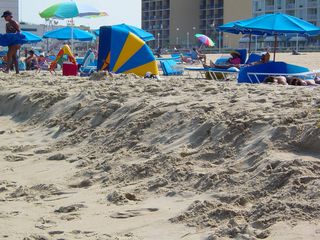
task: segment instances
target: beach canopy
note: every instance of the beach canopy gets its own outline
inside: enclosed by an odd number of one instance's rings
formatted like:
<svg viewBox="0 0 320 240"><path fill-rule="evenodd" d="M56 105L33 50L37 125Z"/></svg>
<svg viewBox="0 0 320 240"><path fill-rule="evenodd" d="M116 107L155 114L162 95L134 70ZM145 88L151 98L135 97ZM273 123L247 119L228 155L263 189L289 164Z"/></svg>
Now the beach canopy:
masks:
<svg viewBox="0 0 320 240"><path fill-rule="evenodd" d="M99 44L98 59L97 70L105 70L116 73L133 73L140 76L144 76L148 73L157 75L159 74L157 65L156 60L153 53L145 42L136 35L130 31L126 30L119 26L104 26L100 28L99 35Z"/></svg>
<svg viewBox="0 0 320 240"><path fill-rule="evenodd" d="M81 17L94 17L107 16L107 14L105 11L101 11L92 6L88 4L83 3L79 3L75 1L70 1L72 2L62 2L54 4L50 6L38 14L42 17L46 19L53 18L64 19L68 18Z"/></svg>
<svg viewBox="0 0 320 240"><path fill-rule="evenodd" d="M61 40L69 40L73 39L81 41L91 41L95 39L95 37L93 34L86 31L82 30L78 28L70 27L63 27L65 28L61 28L54 30L46 32L43 36L43 38L49 38Z"/></svg>
<svg viewBox="0 0 320 240"><path fill-rule="evenodd" d="M36 43L42 41L42 38L37 35L34 34L26 31L22 31L21 34L25 36L25 41L26 39L27 43Z"/></svg>
<svg viewBox="0 0 320 240"><path fill-rule="evenodd" d="M133 33L143 40L143 41L147 42L148 41L155 40L154 35L142 29L131 25L126 24L122 23L124 24L113 25L113 27L121 28L122 29L126 31L132 32ZM100 29L98 29L93 32L98 36L99 36L99 33Z"/></svg>
<svg viewBox="0 0 320 240"><path fill-rule="evenodd" d="M303 20L299 18L289 15L281 13L276 13L270 14L261 15L248 21L236 22L235 27L243 31L260 31L266 33L272 34L273 35L278 34L293 33L306 34L313 35L320 34L320 28L309 22Z"/></svg>
<svg viewBox="0 0 320 240"><path fill-rule="evenodd" d="M269 14L261 15L248 21L235 23L235 27L241 30L250 31L260 31L266 33L271 34L275 36L274 53L274 60L275 62L275 57L277 45L277 39L278 35L282 34L293 33L300 34L315 35L320 34L320 28L308 22L296 17L289 15L281 13L275 13L273 14Z"/></svg>
<svg viewBox="0 0 320 240"><path fill-rule="evenodd" d="M246 41L241 40L243 41L241 42L245 42L249 43L249 47L248 52L250 52L251 44L251 36L254 35L263 35L267 34L261 31L256 31L244 29L241 29L236 26L237 23L245 23L249 22L254 19L257 19L255 18L248 18L250 19L239 20L230 22L225 24L218 27L217 26L217 30L221 32L225 32L235 34L247 34L249 35Z"/></svg>
<svg viewBox="0 0 320 240"><path fill-rule="evenodd" d="M258 35L262 35L266 34L265 32L257 30L247 29L237 27L237 24L245 24L250 22L260 17L259 15L258 17L246 19L229 22L218 27L217 28L218 31L230 33L235 34L247 34Z"/></svg>

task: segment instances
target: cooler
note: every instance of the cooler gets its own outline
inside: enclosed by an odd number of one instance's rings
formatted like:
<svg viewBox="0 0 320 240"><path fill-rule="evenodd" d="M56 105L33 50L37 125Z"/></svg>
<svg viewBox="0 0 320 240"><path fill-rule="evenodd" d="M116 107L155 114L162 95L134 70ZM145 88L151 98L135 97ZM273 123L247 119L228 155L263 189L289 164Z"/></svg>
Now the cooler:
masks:
<svg viewBox="0 0 320 240"><path fill-rule="evenodd" d="M78 67L77 65L70 62L64 62L62 68L62 72L63 76L77 76L78 71Z"/></svg>

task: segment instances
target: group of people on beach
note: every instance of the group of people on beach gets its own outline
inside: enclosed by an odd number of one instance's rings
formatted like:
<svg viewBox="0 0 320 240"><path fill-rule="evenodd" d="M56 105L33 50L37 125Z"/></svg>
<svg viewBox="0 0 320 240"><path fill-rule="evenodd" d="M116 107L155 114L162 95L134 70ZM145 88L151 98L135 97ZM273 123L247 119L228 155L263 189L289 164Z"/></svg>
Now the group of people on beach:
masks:
<svg viewBox="0 0 320 240"><path fill-rule="evenodd" d="M288 85L299 86L315 86L319 84L320 84L320 78L318 77L313 78L315 79L303 79L298 77L292 76L269 76L264 79L263 83L268 84Z"/></svg>
<svg viewBox="0 0 320 240"><path fill-rule="evenodd" d="M256 61L246 64L241 64L241 54L237 51L230 51L231 58L227 59L225 63L221 64L215 64L211 59L208 66L206 63L206 55L199 52L197 49L193 48L194 53L197 58L202 64L204 68L228 69L233 68L240 69L240 67L252 66L255 65L262 64L266 63L270 61L270 55L268 51L262 54L260 59ZM303 86L317 85L320 84L320 77L316 77L313 79L303 79L298 77L278 76L269 76L264 79L263 83L270 84L286 85ZM181 54L182 61L186 63L192 63L189 58Z"/></svg>
<svg viewBox="0 0 320 240"><path fill-rule="evenodd" d="M2 59L5 64L5 66L3 70L4 73L9 73L9 71L14 69L17 74L19 74L19 61L18 52L20 49L21 45L20 44L16 44L14 45L8 46L8 48L7 55ZM33 50L25 50L25 58L24 62L26 67L26 70L30 70L43 69L48 68L48 63L46 62L46 58L42 55L37 56ZM12 12L8 10L4 11L1 17L7 22L6 25L6 33L20 33L21 31L19 23L15 20L13 18Z"/></svg>

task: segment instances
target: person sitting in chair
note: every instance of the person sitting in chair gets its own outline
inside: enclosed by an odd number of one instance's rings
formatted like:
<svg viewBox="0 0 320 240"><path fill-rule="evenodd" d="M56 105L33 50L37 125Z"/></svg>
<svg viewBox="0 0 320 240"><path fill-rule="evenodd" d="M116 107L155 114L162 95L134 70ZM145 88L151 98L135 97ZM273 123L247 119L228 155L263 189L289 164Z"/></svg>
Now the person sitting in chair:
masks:
<svg viewBox="0 0 320 240"><path fill-rule="evenodd" d="M162 50L160 46L156 49L155 54L157 58L161 58L161 54Z"/></svg>
<svg viewBox="0 0 320 240"><path fill-rule="evenodd" d="M209 66L205 65L204 66L204 67L215 68L227 69L233 67L237 68L238 69L240 68L241 60L241 55L240 53L236 51L232 51L230 54L231 56L232 57L228 59L225 64L221 65L215 64L211 61Z"/></svg>
<svg viewBox="0 0 320 240"><path fill-rule="evenodd" d="M248 66L262 64L268 63L270 60L270 56L269 52L266 52L262 54L261 57L258 61L253 62L249 64L247 64Z"/></svg>
<svg viewBox="0 0 320 240"><path fill-rule="evenodd" d="M194 48L193 48L191 52L191 58L194 60L198 60L202 62L204 64L206 64L206 55L201 53L198 49Z"/></svg>
<svg viewBox="0 0 320 240"><path fill-rule="evenodd" d="M38 68L37 66L38 66L37 56L36 56L34 51L33 50L29 50L31 51L28 51L29 56L25 59L26 66L26 70L34 70Z"/></svg>
<svg viewBox="0 0 320 240"><path fill-rule="evenodd" d="M44 56L44 55L41 54L38 58L37 60L38 64L38 68L39 72L41 70L48 70L49 68L49 64Z"/></svg>

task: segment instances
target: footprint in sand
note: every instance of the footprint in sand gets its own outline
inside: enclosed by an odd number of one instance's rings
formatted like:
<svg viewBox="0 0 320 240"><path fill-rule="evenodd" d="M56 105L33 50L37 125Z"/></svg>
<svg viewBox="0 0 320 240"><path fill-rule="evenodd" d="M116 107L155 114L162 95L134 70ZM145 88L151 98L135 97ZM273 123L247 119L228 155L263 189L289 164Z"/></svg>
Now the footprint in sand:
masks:
<svg viewBox="0 0 320 240"><path fill-rule="evenodd" d="M51 151L51 149L38 149L33 151L35 152L33 153L38 154L44 154L52 152Z"/></svg>
<svg viewBox="0 0 320 240"><path fill-rule="evenodd" d="M5 160L9 162L15 162L24 161L26 158L22 156L16 155L7 155L6 157L5 155Z"/></svg>
<svg viewBox="0 0 320 240"><path fill-rule="evenodd" d="M141 216L149 213L158 211L160 209L156 208L143 208L139 209L129 210L122 212L117 212L110 215L111 218L117 218L124 219L134 217Z"/></svg>

